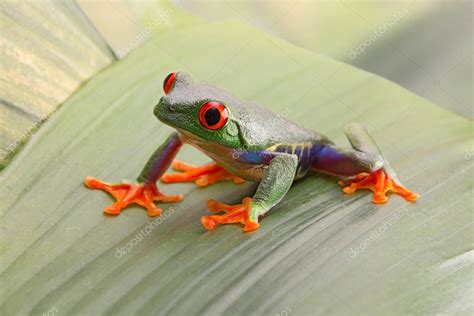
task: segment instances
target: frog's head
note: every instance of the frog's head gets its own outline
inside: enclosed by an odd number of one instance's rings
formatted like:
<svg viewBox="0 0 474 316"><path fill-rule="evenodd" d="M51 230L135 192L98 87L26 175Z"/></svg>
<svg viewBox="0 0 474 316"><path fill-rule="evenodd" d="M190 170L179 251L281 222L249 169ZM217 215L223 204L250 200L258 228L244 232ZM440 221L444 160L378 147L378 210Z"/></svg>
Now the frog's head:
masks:
<svg viewBox="0 0 474 316"><path fill-rule="evenodd" d="M211 86L198 84L193 81L190 76L182 72L168 74L163 83L163 87L165 94L159 101L154 110L155 116L164 123L176 129L189 137L196 137L207 142L213 142L227 147L236 148L241 148L242 144L242 139L240 133L239 125L241 113L245 108L240 101L225 91L221 89Z"/></svg>

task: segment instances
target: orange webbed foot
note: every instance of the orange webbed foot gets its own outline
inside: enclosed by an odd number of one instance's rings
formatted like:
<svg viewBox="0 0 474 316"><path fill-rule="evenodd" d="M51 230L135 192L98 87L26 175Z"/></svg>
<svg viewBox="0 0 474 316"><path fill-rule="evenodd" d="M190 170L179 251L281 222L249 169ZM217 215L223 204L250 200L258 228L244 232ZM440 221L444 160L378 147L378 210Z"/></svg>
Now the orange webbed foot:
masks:
<svg viewBox="0 0 474 316"><path fill-rule="evenodd" d="M369 189L374 192L373 199L373 203L380 204L387 202L388 199L386 195L387 192L393 192L400 195L408 201L412 202L417 200L419 198L419 194L413 192L401 185L397 183L384 172L382 168L372 173L361 173L356 175L354 179L339 181L339 184L344 187L343 192L347 194L351 194L360 189Z"/></svg>
<svg viewBox="0 0 474 316"><path fill-rule="evenodd" d="M203 187L213 184L219 181L226 180L232 181L236 184L240 184L245 182L243 179L232 174L214 162L198 167L179 161L175 160L172 164L173 169L181 172L179 173L166 174L162 176L161 180L166 183L185 182L194 181L198 186Z"/></svg>
<svg viewBox="0 0 474 316"><path fill-rule="evenodd" d="M203 216L201 219L201 222L206 229L211 230L215 229L217 225L221 224L225 224L240 223L244 225L243 231L246 232L251 231L259 228L258 222L253 221L250 219L251 205L252 199L248 197L243 199L242 204L232 205L224 204L212 199L208 200L208 207L211 212L223 212L226 214L220 215Z"/></svg>
<svg viewBox="0 0 474 316"><path fill-rule="evenodd" d="M128 206L129 204L134 203L138 204L147 209L147 213L151 217L157 216L161 214L162 209L155 205L154 201L169 202L178 202L183 199L183 195L167 195L160 192L154 183L138 183L132 184L128 183L112 184L107 183L90 176L85 178L85 185L91 189L99 189L105 191L111 195L116 199L115 203L105 208L104 212L111 215L116 215L120 214L121 210Z"/></svg>

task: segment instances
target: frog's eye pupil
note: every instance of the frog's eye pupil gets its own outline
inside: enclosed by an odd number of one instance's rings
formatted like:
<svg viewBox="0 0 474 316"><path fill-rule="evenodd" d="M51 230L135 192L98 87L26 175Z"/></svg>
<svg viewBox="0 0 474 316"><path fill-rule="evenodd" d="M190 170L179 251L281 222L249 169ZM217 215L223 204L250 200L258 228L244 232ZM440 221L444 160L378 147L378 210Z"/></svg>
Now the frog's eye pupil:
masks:
<svg viewBox="0 0 474 316"><path fill-rule="evenodd" d="M164 79L163 84L163 89L166 95L167 94L168 94L171 89L172 86L174 82L177 75L177 74L178 73L175 72L171 73Z"/></svg>
<svg viewBox="0 0 474 316"><path fill-rule="evenodd" d="M225 106L218 102L212 102L214 101L203 104L199 112L199 120L201 124L207 129L216 130L224 126L228 119L228 112Z"/></svg>
<svg viewBox="0 0 474 316"><path fill-rule="evenodd" d="M205 119L206 123L210 126L216 125L219 122L221 115L218 109L216 108L211 108L205 112Z"/></svg>

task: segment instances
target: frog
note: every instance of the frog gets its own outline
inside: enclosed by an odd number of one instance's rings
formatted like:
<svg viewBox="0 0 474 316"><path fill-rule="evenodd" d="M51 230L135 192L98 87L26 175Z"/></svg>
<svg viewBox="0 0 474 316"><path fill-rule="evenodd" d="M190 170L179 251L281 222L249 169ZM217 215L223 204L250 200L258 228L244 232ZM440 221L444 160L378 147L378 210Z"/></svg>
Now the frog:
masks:
<svg viewBox="0 0 474 316"><path fill-rule="evenodd" d="M259 228L262 217L283 199L295 181L313 172L328 174L338 179L344 193L351 194L364 188L373 191L372 203L382 204L387 202L389 193L398 194L411 203L419 199L419 194L413 192L402 185L395 172L370 133L363 125L356 123L347 124L343 129L351 147L338 146L325 135L303 127L283 116L275 113L253 102L242 100L225 90L212 85L195 82L185 71L168 73L163 82L164 94L154 108L153 113L158 120L174 129L162 144L154 151L136 180L112 184L88 175L85 179L86 188L104 190L117 200L103 210L106 214L117 215L130 204L135 203L145 208L149 217L159 216L163 210L154 203L180 202L184 195L168 195L159 190L156 183L160 180L165 183L193 182L200 187L205 187L221 181L231 181L237 185L248 181L257 183L255 193L242 199L241 203L227 204L210 198L207 203L211 215L201 216L201 224L208 230L214 230L218 225L231 224L241 224L244 232L250 232ZM210 158L210 162L199 167L174 159L184 144L192 145ZM170 166L178 172L166 173Z"/></svg>

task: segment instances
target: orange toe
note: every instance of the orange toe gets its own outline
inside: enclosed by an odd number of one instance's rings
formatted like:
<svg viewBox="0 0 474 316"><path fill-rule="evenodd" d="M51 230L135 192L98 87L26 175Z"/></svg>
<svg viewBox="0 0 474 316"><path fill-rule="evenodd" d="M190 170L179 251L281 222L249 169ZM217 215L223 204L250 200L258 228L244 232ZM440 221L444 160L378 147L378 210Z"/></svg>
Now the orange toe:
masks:
<svg viewBox="0 0 474 316"><path fill-rule="evenodd" d="M109 207L104 208L104 212L110 215L116 215L120 214L122 208L119 206L113 205L107 206Z"/></svg>
<svg viewBox="0 0 474 316"><path fill-rule="evenodd" d="M208 230L212 230L216 228L217 224L217 222L212 219L211 216L204 216L202 217L201 218L201 222L204 227Z"/></svg>
<svg viewBox="0 0 474 316"><path fill-rule="evenodd" d="M373 202L377 204L385 203L388 201L387 192L392 192L400 195L408 201L413 202L419 198L419 194L413 192L401 185L397 183L392 179L381 169L380 169L370 174L364 173L359 174L353 179L339 182L340 186L344 186L343 193L350 194L360 189L369 189L373 191Z"/></svg>
<svg viewBox="0 0 474 316"><path fill-rule="evenodd" d="M252 199L248 197L243 199L242 204L232 205L221 203L212 199L208 201L208 207L211 212L223 212L226 214L220 215L216 215L204 216L201 218L201 222L204 227L209 230L213 230L220 224L227 224L240 223L244 225L243 230L246 232L258 229L259 225L258 223L250 220L251 203Z"/></svg>
<svg viewBox="0 0 474 316"><path fill-rule="evenodd" d="M189 164L176 160L175 159L172 163L172 168L177 171L187 171L197 168L193 165Z"/></svg>

